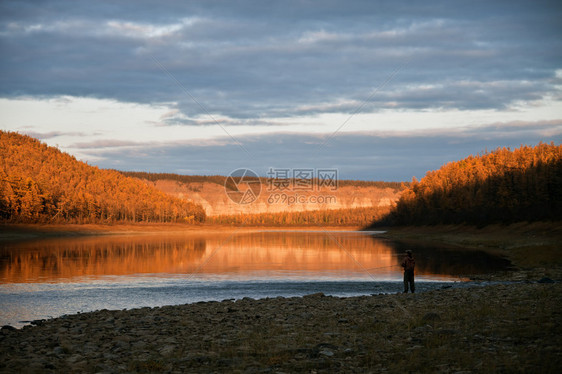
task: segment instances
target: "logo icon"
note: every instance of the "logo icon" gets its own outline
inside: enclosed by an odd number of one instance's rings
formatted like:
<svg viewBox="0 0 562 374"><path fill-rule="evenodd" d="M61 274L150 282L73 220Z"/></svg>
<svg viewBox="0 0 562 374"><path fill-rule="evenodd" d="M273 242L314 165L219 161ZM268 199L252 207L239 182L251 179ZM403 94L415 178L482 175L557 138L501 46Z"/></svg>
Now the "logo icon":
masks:
<svg viewBox="0 0 562 374"><path fill-rule="evenodd" d="M261 192L261 182L259 177L256 173L249 169L242 168L232 171L225 181L225 191L230 200L238 204L249 204L255 201L259 196Z"/></svg>

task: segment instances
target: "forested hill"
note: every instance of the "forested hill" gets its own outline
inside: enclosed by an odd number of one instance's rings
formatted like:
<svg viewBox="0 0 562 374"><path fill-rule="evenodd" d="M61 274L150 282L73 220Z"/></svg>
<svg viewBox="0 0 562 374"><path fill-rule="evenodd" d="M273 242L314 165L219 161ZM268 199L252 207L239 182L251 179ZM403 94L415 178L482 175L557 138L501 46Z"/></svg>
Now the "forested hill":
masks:
<svg viewBox="0 0 562 374"><path fill-rule="evenodd" d="M227 177L219 175L184 175L169 173L154 173L146 172L124 171L120 171L123 175L153 182L165 180L177 181L177 182L185 184L204 183L212 183L229 188L236 189L236 187L229 185ZM375 181L353 180L338 180L338 186L343 187L347 186L356 187L365 187L388 188L400 190L409 185L409 182L395 182ZM260 180L263 185L267 185L268 181L268 177L260 177Z"/></svg>
<svg viewBox="0 0 562 374"><path fill-rule="evenodd" d="M207 216L207 222L235 224L240 223L263 225L281 225L288 224L295 225L319 222L342 225L365 225L388 211L390 207L397 201L401 193L410 184L393 182L349 180L337 180L337 186L322 186L318 179L309 180L311 188L305 189L296 185L291 175L286 179L278 179L259 177L261 188L255 200L250 204L240 204L229 197L229 191L238 191L232 178L217 175L211 176L181 175L165 173L120 172L127 176L137 178L171 196L186 198L203 206ZM299 212L310 212L305 214Z"/></svg>
<svg viewBox="0 0 562 374"><path fill-rule="evenodd" d="M390 214L375 223L371 226L392 225L444 224L468 223L480 226L493 223L511 223L521 221L562 220L562 145L542 144L533 147L524 146L514 150L503 148L482 155L472 156L457 162L448 163L438 170L429 172L420 182L414 181L402 195L397 204Z"/></svg>
<svg viewBox="0 0 562 374"><path fill-rule="evenodd" d="M99 169L79 161L70 155L48 146L31 137L11 132L0 131L0 221L9 222L74 222L79 223L104 222L200 222L205 220L205 213L201 206L188 201L169 196L137 179L124 176L116 171Z"/></svg>

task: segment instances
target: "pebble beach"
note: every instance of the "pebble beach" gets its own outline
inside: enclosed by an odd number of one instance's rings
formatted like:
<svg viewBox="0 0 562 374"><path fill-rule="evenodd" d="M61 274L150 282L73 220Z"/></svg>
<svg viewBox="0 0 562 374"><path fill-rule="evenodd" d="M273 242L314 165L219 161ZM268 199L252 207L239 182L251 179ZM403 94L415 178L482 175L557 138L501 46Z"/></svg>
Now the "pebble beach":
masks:
<svg viewBox="0 0 562 374"><path fill-rule="evenodd" d="M527 281L467 288L445 289L416 294L392 294L342 298L317 294L292 298L246 299L116 311L103 310L40 321L20 329L4 327L0 330L0 373L246 373L349 373L390 372L469 373L517 372L556 373L562 366L562 285L549 279L542 282Z"/></svg>

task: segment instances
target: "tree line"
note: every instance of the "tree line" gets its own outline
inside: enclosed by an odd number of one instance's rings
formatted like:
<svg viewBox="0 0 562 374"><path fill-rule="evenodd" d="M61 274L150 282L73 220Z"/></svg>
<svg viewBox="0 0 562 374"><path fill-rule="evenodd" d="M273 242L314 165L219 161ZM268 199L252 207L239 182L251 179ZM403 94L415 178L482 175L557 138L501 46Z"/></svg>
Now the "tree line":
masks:
<svg viewBox="0 0 562 374"><path fill-rule="evenodd" d="M147 180L153 182L160 180L172 180L184 184L201 183L205 182L218 184L224 186L232 190L236 190L236 186L225 176L215 175L183 175L171 173L158 173L127 171L120 171L123 175ZM408 187L410 183L406 182L367 181L361 180L338 180L337 182L339 187L349 186L356 187L366 187L389 188L396 190L402 190ZM269 178L263 177L258 177L263 186L267 186ZM318 185L318 179L313 179L315 185ZM246 180L250 180L254 178L245 177ZM232 178L236 180L237 176Z"/></svg>
<svg viewBox="0 0 562 374"><path fill-rule="evenodd" d="M491 152L468 157L460 161L448 163L438 170L428 172L419 182L414 179L408 189L404 191L394 209L386 216L373 222L372 226L385 225L450 224L466 223L481 226L494 223L511 223L521 221L562 220L562 145L540 143L536 146L522 146L514 150L507 148L499 148Z"/></svg>
<svg viewBox="0 0 562 374"><path fill-rule="evenodd" d="M147 180L153 182L160 180L171 180L186 184L207 182L208 183L214 183L222 186L225 185L226 179L228 177L217 175L183 175L171 173L153 173L147 172L125 171L118 171L124 175L130 177Z"/></svg>
<svg viewBox="0 0 562 374"><path fill-rule="evenodd" d="M319 225L326 226L364 226L376 220L380 219L390 212L390 207L373 207L327 210L318 210L291 212L264 213L254 214L220 215L207 217L207 223L234 225L269 226L315 226Z"/></svg>
<svg viewBox="0 0 562 374"><path fill-rule="evenodd" d="M41 222L106 223L121 222L203 222L206 214L200 205L169 196L135 178L127 177L114 170L104 170L79 161L74 157L55 148L50 147L31 137L12 132L0 131L0 220L6 222L21 222L26 223Z"/></svg>

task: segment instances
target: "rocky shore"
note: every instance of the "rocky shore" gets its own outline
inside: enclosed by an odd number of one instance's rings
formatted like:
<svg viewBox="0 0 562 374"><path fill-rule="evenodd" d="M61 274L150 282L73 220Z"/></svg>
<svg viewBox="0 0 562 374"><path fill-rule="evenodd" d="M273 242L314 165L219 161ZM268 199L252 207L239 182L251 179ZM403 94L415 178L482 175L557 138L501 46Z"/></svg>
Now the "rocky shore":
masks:
<svg viewBox="0 0 562 374"><path fill-rule="evenodd" d="M308 373L424 372L433 373L482 373L505 372L558 373L562 365L562 284L545 279L541 282L525 282L433 291L419 294L380 295L346 298L331 297L318 294L297 298L247 299L118 311L105 310L68 316L35 323L20 330L5 327L0 330L0 373L124 373L133 372L206 373L210 372L271 373L303 372Z"/></svg>

